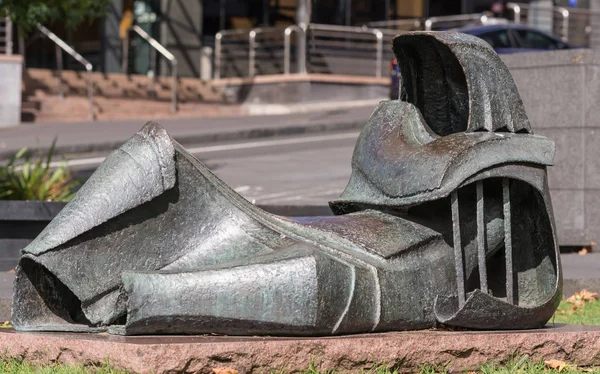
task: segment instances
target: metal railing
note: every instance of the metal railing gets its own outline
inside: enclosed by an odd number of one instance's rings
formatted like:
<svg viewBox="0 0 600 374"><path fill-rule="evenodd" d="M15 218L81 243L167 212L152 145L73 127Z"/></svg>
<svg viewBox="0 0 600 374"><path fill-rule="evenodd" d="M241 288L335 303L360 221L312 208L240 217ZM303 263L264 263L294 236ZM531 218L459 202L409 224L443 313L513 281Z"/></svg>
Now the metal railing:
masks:
<svg viewBox="0 0 600 374"><path fill-rule="evenodd" d="M291 74L294 51L296 59L296 72L301 73L311 72L326 73L330 70L344 70L350 60L358 71L353 73L351 68L346 70L346 74L365 75L381 77L384 69L383 62L385 53L383 45L384 40L390 40L397 33L392 30L382 30L365 27L343 26L316 24L310 24L305 27L294 25L284 28L260 28L241 30L225 30L217 33L215 40L214 78L218 79L230 76L243 77L252 77L256 75L275 74ZM296 51L292 50L292 37L295 33L297 46Z"/></svg>
<svg viewBox="0 0 600 374"><path fill-rule="evenodd" d="M377 21L366 23L365 26L370 28L389 29L394 29L400 31L417 31L422 30L429 31L439 29L447 29L461 27L473 23L485 24L486 20L494 15L490 12L482 12L484 13L467 14L422 18L405 19L382 21Z"/></svg>
<svg viewBox="0 0 600 374"><path fill-rule="evenodd" d="M251 30L248 35L249 57L248 64L248 76L252 77L256 75L283 73L285 69L283 65L284 57L284 46L282 42L282 38L286 30L279 27L269 27L267 28L256 28Z"/></svg>
<svg viewBox="0 0 600 374"><path fill-rule="evenodd" d="M424 21L421 19L415 18L413 19L405 19L382 21L378 21L370 22L365 24L366 27L374 28L378 28L393 29L400 31L416 31L424 29Z"/></svg>
<svg viewBox="0 0 600 374"><path fill-rule="evenodd" d="M153 49L159 53L169 61L171 65L171 76L172 80L171 89L171 112L177 112L177 93L178 89L177 70L177 60L174 55L170 52L156 40L150 36L147 32L137 25L133 25L125 34L125 37L123 41L123 54L122 69L124 74L127 74L129 58L129 32L133 31L145 40ZM151 53L151 66L154 66L155 62L155 55ZM154 79L153 75L152 79Z"/></svg>
<svg viewBox="0 0 600 374"><path fill-rule="evenodd" d="M235 30L223 30L218 32L215 36L215 51L214 74L214 79L220 79L222 76L222 59L225 54L235 60L239 57L244 59L249 58L248 49L249 51L248 41L249 39L248 34L253 30L249 29L239 29ZM224 45L226 41L230 44L234 44L234 46L225 50ZM245 71L237 75L246 75L247 71ZM247 66L249 67L249 62Z"/></svg>
<svg viewBox="0 0 600 374"><path fill-rule="evenodd" d="M310 24L306 30L308 70L317 73L351 74L360 75L373 75L378 78L382 76L383 42L383 34L380 30L366 27L360 27L314 24ZM369 67L369 62L375 61L374 67ZM374 68L374 74L368 74L369 70Z"/></svg>
<svg viewBox="0 0 600 374"><path fill-rule="evenodd" d="M13 51L13 40L12 29L13 31L12 23L9 16L0 19L0 41L4 41L0 45L0 52L8 55L12 55Z"/></svg>
<svg viewBox="0 0 600 374"><path fill-rule="evenodd" d="M284 33L284 74L290 74L291 56L291 37L294 32L298 35L298 37L306 38L306 29L297 25L292 25L285 28ZM298 73L306 73L306 66L304 63L304 69L298 68Z"/></svg>
<svg viewBox="0 0 600 374"><path fill-rule="evenodd" d="M94 120L93 89L93 84L92 73L93 67L91 63L84 58L65 42L41 24L37 24L37 29L45 36L55 43L56 49L57 68L59 79L59 93L63 98L64 94L62 75L63 66L62 51L64 51L85 67L87 76L87 93L90 113L89 114L90 120Z"/></svg>
<svg viewBox="0 0 600 374"><path fill-rule="evenodd" d="M425 31L431 31L435 29L448 29L461 27L472 23L476 23L485 24L488 18L492 17L494 15L489 12L485 12L478 14L469 14L459 15L445 16L433 17L427 18L424 22L424 27Z"/></svg>
<svg viewBox="0 0 600 374"><path fill-rule="evenodd" d="M571 29L570 25L571 17L571 12L574 11L574 7L569 9L557 6L547 6L539 5L532 8L531 4L515 3L510 2L506 4L506 8L512 11L513 16L512 21L516 23L532 23L537 27L550 31L566 42L570 42ZM536 19L531 19L532 11Z"/></svg>

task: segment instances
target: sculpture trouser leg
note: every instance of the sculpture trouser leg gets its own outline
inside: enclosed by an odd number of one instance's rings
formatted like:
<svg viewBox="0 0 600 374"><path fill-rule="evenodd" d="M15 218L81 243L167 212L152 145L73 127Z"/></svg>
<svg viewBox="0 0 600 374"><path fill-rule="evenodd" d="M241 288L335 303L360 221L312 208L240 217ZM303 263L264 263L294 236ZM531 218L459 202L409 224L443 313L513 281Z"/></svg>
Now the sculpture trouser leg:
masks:
<svg viewBox="0 0 600 374"><path fill-rule="evenodd" d="M179 273L150 273L126 272L123 276L124 288L129 296L128 305L129 312L125 334L168 333L223 333L238 335L258 334L291 335L316 334L323 335L335 333L347 313L354 295L355 277L355 267L306 247L299 246L278 253L255 258L248 264L241 263L209 268L199 271Z"/></svg>

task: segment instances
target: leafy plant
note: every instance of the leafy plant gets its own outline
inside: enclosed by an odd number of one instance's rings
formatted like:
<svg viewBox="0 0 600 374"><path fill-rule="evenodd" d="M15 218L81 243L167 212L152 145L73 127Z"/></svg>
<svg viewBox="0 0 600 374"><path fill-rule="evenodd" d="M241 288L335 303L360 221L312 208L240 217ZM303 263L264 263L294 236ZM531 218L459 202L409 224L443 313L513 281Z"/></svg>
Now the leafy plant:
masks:
<svg viewBox="0 0 600 374"><path fill-rule="evenodd" d="M68 29L74 29L80 24L85 21L90 21L96 18L104 16L107 10L110 0L2 0L0 3L0 17L7 13L13 22L24 32L30 31L37 23L60 22Z"/></svg>
<svg viewBox="0 0 600 374"><path fill-rule="evenodd" d="M0 199L10 200L68 201L72 198L79 183L72 175L70 168L64 160L53 169L51 161L55 151L56 138L45 156L40 152L36 159L26 147L19 150L4 166L0 166Z"/></svg>

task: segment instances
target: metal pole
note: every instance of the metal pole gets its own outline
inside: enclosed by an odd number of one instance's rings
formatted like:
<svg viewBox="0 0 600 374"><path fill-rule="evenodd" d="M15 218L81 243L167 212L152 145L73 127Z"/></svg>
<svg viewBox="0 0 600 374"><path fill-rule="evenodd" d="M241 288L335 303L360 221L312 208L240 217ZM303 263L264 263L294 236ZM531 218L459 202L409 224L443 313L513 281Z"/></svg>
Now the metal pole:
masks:
<svg viewBox="0 0 600 374"><path fill-rule="evenodd" d="M298 26L297 47L296 53L297 61L297 69L298 73L303 74L307 74L307 60L308 56L307 51L307 40L306 42L307 34L307 30L308 24L302 24Z"/></svg>
<svg viewBox="0 0 600 374"><path fill-rule="evenodd" d="M225 5L226 0L220 0L219 3L220 7L219 14L219 28L220 30L224 30L226 27L226 3Z"/></svg>
<svg viewBox="0 0 600 374"><path fill-rule="evenodd" d="M95 117L94 113L93 94L93 86L92 65L90 64L86 64L85 69L86 67L87 75L87 90L88 98L90 109L90 121L94 121Z"/></svg>
<svg viewBox="0 0 600 374"><path fill-rule="evenodd" d="M150 71L152 72L150 89L151 91L155 92L155 84L157 79L156 64L156 49L152 47L151 46L150 61Z"/></svg>
<svg viewBox="0 0 600 374"><path fill-rule="evenodd" d="M268 0L263 0L263 18L262 23L264 27L270 26L269 25L269 12L270 8L269 5L270 1Z"/></svg>
<svg viewBox="0 0 600 374"><path fill-rule="evenodd" d="M288 26L284 31L284 74L287 75L290 73L290 42L292 29Z"/></svg>
<svg viewBox="0 0 600 374"><path fill-rule="evenodd" d="M347 26L351 26L352 5L352 0L346 0L346 8L345 23Z"/></svg>
<svg viewBox="0 0 600 374"><path fill-rule="evenodd" d="M58 91L59 89L59 97L64 98L63 86L62 77L63 62L62 55L62 51L59 45L55 45L55 51L57 68L59 84Z"/></svg>
<svg viewBox="0 0 600 374"><path fill-rule="evenodd" d="M306 32L309 26L310 22L310 17L309 0L298 0L296 19L297 24L299 28L303 31L302 34L304 35L298 35L296 51L298 72L304 74L307 72L306 65L307 56L306 45Z"/></svg>
<svg viewBox="0 0 600 374"><path fill-rule="evenodd" d="M122 42L122 68L123 74L127 74L128 72L128 67L129 39L129 31L127 31L124 38Z"/></svg>
<svg viewBox="0 0 600 374"><path fill-rule="evenodd" d="M172 62L172 83L171 104L171 109L173 113L176 113L178 108L177 107L177 93L178 89L177 72L177 61L175 60L173 61Z"/></svg>
<svg viewBox="0 0 600 374"><path fill-rule="evenodd" d="M156 76L156 50L153 48L151 48L150 61L150 69L153 73L153 77Z"/></svg>
<svg viewBox="0 0 600 374"><path fill-rule="evenodd" d="M5 53L8 55L12 55L13 53L13 37L12 33L13 29L12 24L10 17L7 16L5 19L5 25L6 29L5 31L6 45L6 49Z"/></svg>
<svg viewBox="0 0 600 374"><path fill-rule="evenodd" d="M221 61L221 48L222 38L223 36L221 32L218 32L215 36L215 45L214 66L215 68L214 79L220 79Z"/></svg>
<svg viewBox="0 0 600 374"><path fill-rule="evenodd" d="M249 32L249 43L248 72L248 76L250 77L254 77L255 73L255 53L256 53L255 49L256 45L255 44L256 32L257 31L253 30Z"/></svg>
<svg viewBox="0 0 600 374"><path fill-rule="evenodd" d="M562 40L566 42L568 42L569 36L569 20L570 14L568 9L561 7L557 7L556 6L555 11L559 13L562 19L561 22L561 26L560 35Z"/></svg>
<svg viewBox="0 0 600 374"><path fill-rule="evenodd" d="M425 22L425 31L431 31L432 29L432 25L433 23L431 19L427 19Z"/></svg>
<svg viewBox="0 0 600 374"><path fill-rule="evenodd" d="M375 74L377 78L381 78L382 74L382 67L383 45L383 34L380 30L375 30L376 42L376 74Z"/></svg>
<svg viewBox="0 0 600 374"><path fill-rule="evenodd" d="M512 10L513 8L514 17L513 21L518 24L521 23L521 9L519 5L513 4Z"/></svg>

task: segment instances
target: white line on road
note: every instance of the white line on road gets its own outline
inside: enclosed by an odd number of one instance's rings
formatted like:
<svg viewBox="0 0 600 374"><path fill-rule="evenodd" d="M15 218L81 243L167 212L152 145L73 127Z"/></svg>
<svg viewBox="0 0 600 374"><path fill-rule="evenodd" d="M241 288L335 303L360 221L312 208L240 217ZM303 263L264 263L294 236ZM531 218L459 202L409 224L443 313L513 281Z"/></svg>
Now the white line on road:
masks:
<svg viewBox="0 0 600 374"><path fill-rule="evenodd" d="M188 152L194 154L247 149L273 146L299 144L317 142L321 142L333 140L354 139L358 137L359 132L355 132L351 133L336 134L315 136L287 139L279 139L258 141L242 143L229 144L191 148L187 149ZM68 166L74 166L97 165L104 161L105 157L94 157L92 158L87 158L71 160L66 161ZM64 164L65 161L56 161L50 163L50 167L58 167Z"/></svg>
<svg viewBox="0 0 600 374"><path fill-rule="evenodd" d="M246 149L282 145L300 144L304 143L319 142L332 140L353 139L357 139L359 132L354 132L352 133L337 134L329 135L315 136L299 138L288 139L270 140L242 143L213 146L191 148L187 151L194 154L199 153L213 152L231 150Z"/></svg>

